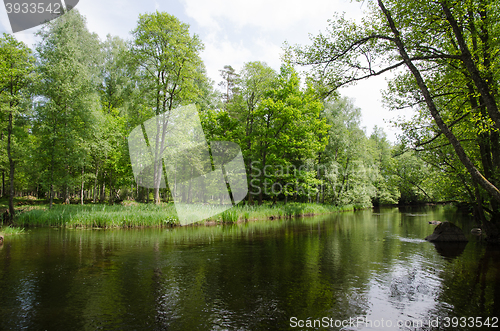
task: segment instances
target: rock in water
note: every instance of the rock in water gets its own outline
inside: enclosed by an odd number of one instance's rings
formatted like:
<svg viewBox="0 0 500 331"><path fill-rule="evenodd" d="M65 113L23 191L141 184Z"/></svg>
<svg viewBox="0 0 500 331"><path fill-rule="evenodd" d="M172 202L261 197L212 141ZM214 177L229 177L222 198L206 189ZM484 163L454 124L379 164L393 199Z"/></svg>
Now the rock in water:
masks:
<svg viewBox="0 0 500 331"><path fill-rule="evenodd" d="M482 234L482 230L479 228L475 228L471 229L471 234L478 236L480 236Z"/></svg>
<svg viewBox="0 0 500 331"><path fill-rule="evenodd" d="M448 222L442 222L441 224L437 225L433 233L424 239L433 242L466 242L468 241L461 229L452 223Z"/></svg>

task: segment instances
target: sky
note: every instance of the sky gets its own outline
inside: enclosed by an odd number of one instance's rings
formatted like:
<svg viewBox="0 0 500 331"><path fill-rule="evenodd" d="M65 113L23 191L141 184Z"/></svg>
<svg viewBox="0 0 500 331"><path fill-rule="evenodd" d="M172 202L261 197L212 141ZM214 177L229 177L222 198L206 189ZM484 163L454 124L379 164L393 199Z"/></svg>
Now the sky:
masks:
<svg viewBox="0 0 500 331"><path fill-rule="evenodd" d="M257 0L250 1L232 0L144 0L140 1L126 0L80 0L76 8L86 17L88 30L98 34L103 41L108 33L126 39L131 39L130 31L135 29L139 14L151 13L157 10L167 12L175 16L181 21L190 25L190 32L199 35L205 47L201 55L207 69L207 74L216 84L221 81L219 70L228 64L239 71L247 61L263 61L276 70L280 68L283 43L305 45L310 44L309 36L317 34L327 28L328 24L327 20L333 17L334 13L345 13L346 17L358 20L362 18L367 6L362 2L343 0ZM399 131L390 125L389 120L394 119L400 114L383 107L381 100L381 91L387 87L385 75L360 82L355 86L340 89L340 95L352 98L355 105L361 109L362 115L361 125L369 136L375 125L384 129L390 141L395 142ZM35 34L39 27L15 33L16 38L32 48L37 41ZM12 33L5 6L0 11L0 32Z"/></svg>

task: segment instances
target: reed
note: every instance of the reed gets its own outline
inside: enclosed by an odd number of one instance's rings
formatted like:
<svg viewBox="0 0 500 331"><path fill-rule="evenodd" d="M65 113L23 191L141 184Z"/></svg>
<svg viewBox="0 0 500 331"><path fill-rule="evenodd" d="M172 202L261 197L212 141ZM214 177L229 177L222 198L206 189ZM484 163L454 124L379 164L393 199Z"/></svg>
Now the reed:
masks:
<svg viewBox="0 0 500 331"><path fill-rule="evenodd" d="M27 233L26 232L25 228L7 226L1 227L0 225L0 235L2 236L15 235Z"/></svg>
<svg viewBox="0 0 500 331"><path fill-rule="evenodd" d="M123 205L55 205L51 210L46 206L31 206L16 216L15 225L19 227L28 227L49 226L75 228L121 228L144 227L167 227L179 225L179 221L173 204L144 204L135 203ZM279 204L247 205L241 204L211 217L203 222L210 222L232 224L242 221L286 218L324 214L335 212L359 209L359 206L335 206L307 203L295 203ZM198 208L193 205L194 209Z"/></svg>

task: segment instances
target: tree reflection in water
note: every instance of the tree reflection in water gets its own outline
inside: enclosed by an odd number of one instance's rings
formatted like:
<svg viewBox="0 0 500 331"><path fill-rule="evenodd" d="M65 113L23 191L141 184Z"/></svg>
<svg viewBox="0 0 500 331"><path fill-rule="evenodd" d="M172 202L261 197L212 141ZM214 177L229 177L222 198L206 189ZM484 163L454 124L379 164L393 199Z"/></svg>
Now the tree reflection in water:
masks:
<svg viewBox="0 0 500 331"><path fill-rule="evenodd" d="M310 218L256 222L228 226L106 231L88 231L35 229L27 235L11 237L0 252L0 291L3 303L0 307L0 329L102 329L241 330L290 330L290 317L305 320L326 319L338 320L359 319L412 320L424 321L421 326L399 329L418 330L434 329L427 322L434 318L479 316L485 318L499 315L500 292L499 251L497 247L488 246L469 235L473 222L459 215L447 214L442 208L429 208L407 211L395 208L333 214ZM436 245L422 240L434 230L427 222L434 219L453 219L468 235L468 245ZM370 328L361 326L343 330L361 330Z"/></svg>

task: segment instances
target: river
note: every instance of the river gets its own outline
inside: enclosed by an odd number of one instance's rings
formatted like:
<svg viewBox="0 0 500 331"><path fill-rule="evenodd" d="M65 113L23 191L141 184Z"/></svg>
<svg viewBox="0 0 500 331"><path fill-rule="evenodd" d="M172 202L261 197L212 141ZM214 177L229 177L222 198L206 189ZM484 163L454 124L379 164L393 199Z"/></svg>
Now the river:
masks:
<svg viewBox="0 0 500 331"><path fill-rule="evenodd" d="M500 325L500 248L483 245L469 230L475 226L470 217L461 215L448 208L429 206L411 209L387 208L283 220L249 222L230 226L208 226L129 230L74 230L54 228L31 229L28 234L6 237L4 245L0 247L0 330L324 330L464 330L497 329ZM436 227L427 223L432 220L451 221L462 228L470 241L465 245L436 246L423 240Z"/></svg>

